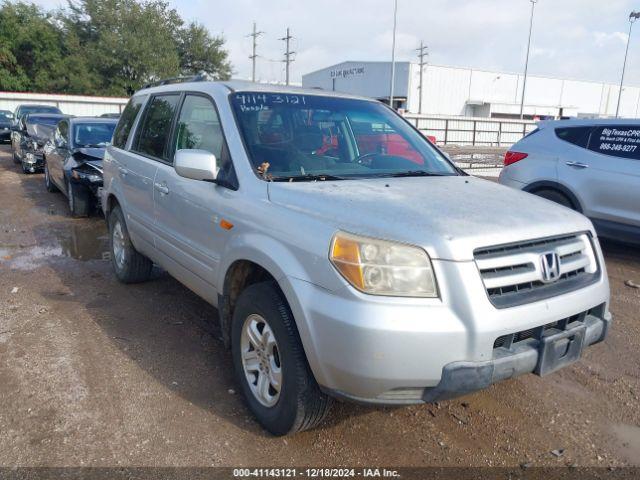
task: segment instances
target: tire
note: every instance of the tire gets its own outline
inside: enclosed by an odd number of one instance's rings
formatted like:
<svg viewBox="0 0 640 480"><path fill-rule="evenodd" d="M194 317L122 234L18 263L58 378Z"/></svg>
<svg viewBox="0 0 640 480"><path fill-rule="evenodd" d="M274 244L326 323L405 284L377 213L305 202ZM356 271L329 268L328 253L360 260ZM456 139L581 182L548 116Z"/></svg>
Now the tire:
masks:
<svg viewBox="0 0 640 480"><path fill-rule="evenodd" d="M131 242L121 208L117 205L109 215L109 238L111 262L116 276L119 281L126 284L143 282L148 280L151 275L153 264L149 259L141 254L136 250Z"/></svg>
<svg viewBox="0 0 640 480"><path fill-rule="evenodd" d="M534 192L534 194L541 197L573 210L576 210L576 208L568 197L562 193L556 190L548 189L545 189Z"/></svg>
<svg viewBox="0 0 640 480"><path fill-rule="evenodd" d="M90 208L90 193L88 189L80 185L75 185L69 180L67 180L67 188L68 204L70 212L73 217L85 217L89 216Z"/></svg>
<svg viewBox="0 0 640 480"><path fill-rule="evenodd" d="M232 354L236 380L240 386L249 408L261 425L272 434L278 436L286 435L316 427L327 417L333 400L321 391L308 365L293 316L285 300L273 281L249 285L239 296L233 315L231 338ZM266 390L270 396L266 403L257 391L261 374L270 380ZM271 348L255 348L247 333L253 323L256 334L251 338L263 340L262 345L272 345ZM245 368L245 360L251 351L255 352L248 361L254 364ZM273 387L278 383L272 382L271 378L280 378L280 391ZM273 342L266 342L264 338L275 338ZM263 320L264 324L260 331L260 324Z"/></svg>
<svg viewBox="0 0 640 480"><path fill-rule="evenodd" d="M44 167L44 178L46 190L49 192L54 193L58 191L58 189L53 183L51 179L49 171L47 162L45 160Z"/></svg>
<svg viewBox="0 0 640 480"><path fill-rule="evenodd" d="M22 162L21 161L21 160L15 151L15 150L12 149L12 154L13 162L17 164Z"/></svg>
<svg viewBox="0 0 640 480"><path fill-rule="evenodd" d="M30 174L30 171L26 168L24 163L20 161L22 173L27 175Z"/></svg>

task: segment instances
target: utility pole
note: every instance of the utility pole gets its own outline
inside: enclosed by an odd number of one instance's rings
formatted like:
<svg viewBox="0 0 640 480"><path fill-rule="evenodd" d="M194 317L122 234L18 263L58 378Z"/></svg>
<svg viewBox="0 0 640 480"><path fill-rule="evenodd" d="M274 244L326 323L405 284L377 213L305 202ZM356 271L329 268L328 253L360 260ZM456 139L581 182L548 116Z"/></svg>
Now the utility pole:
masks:
<svg viewBox="0 0 640 480"><path fill-rule="evenodd" d="M286 32L286 36L280 39L280 40L285 42L286 46L284 62L286 66L286 85L288 86L290 83L290 64L294 61L291 57L297 52L292 52L290 49L290 41L293 37L290 34L290 28L287 28Z"/></svg>
<svg viewBox="0 0 640 480"><path fill-rule="evenodd" d="M528 71L528 67L530 51L532 32L534 16L535 6L538 0L530 0L531 4L531 10L530 23L528 43L527 50L525 67L523 83L523 88L521 101L520 112L520 119L523 120L523 115L525 96L526 87Z"/></svg>
<svg viewBox="0 0 640 480"><path fill-rule="evenodd" d="M423 73L424 67L426 63L424 59L429 56L428 50L428 46L424 45L422 40L420 46L417 50L418 54L420 71L419 80L419 100L418 113L422 115L423 93Z"/></svg>
<svg viewBox="0 0 640 480"><path fill-rule="evenodd" d="M256 82L256 60L258 56L257 53L257 37L265 33L261 31L257 31L257 27L255 21L253 24L253 31L249 36L253 38L252 45L252 53L249 57L252 61L252 82Z"/></svg>
<svg viewBox="0 0 640 480"><path fill-rule="evenodd" d="M619 118L619 113L623 89L624 80L627 62L630 40L631 40L632 28L634 23L640 16L640 12L631 12L629 19L630 24L628 38L625 53L624 62L623 66L621 79L618 99L616 111L616 118Z"/></svg>
<svg viewBox="0 0 640 480"><path fill-rule="evenodd" d="M394 106L394 95L395 73L395 59L396 39L397 17L397 13L398 1L394 0L393 32L392 47L391 70L391 79L390 90L389 105L393 110Z"/></svg>

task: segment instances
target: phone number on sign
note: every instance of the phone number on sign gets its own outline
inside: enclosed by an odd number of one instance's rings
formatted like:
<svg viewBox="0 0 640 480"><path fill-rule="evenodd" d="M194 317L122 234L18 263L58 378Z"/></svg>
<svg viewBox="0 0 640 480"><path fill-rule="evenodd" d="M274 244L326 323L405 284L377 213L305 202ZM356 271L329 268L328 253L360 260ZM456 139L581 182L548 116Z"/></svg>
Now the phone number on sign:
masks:
<svg viewBox="0 0 640 480"><path fill-rule="evenodd" d="M600 150L612 151L631 152L635 152L637 148L637 145L629 145L617 144L605 143L601 143Z"/></svg>

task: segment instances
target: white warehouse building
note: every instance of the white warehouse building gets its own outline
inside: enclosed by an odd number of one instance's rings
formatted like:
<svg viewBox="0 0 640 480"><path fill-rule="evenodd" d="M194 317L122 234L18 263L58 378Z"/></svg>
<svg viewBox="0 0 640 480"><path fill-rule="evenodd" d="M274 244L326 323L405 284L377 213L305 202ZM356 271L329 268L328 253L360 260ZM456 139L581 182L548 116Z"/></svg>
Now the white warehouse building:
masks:
<svg viewBox="0 0 640 480"><path fill-rule="evenodd" d="M514 119L519 118L523 81L523 75L519 74L428 64L423 67L423 95L420 103L420 65L412 62L396 62L394 105L411 113L421 113L427 115L463 116ZM602 82L543 77L530 74L527 79L524 114L526 119L576 117L615 117L619 86ZM390 92L391 62L362 62L348 61L303 75L302 80L303 87L316 88L372 97L388 103ZM625 86L622 93L620 117L636 118L640 112L640 87Z"/></svg>

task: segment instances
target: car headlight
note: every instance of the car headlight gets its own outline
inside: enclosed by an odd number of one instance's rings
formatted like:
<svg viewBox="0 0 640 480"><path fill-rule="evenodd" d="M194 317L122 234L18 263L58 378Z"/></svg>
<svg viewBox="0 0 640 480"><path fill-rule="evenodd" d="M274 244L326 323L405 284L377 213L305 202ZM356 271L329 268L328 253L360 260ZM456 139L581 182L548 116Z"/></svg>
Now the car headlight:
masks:
<svg viewBox="0 0 640 480"><path fill-rule="evenodd" d="M422 297L433 298L438 297L436 281L431 262L427 253L421 248L404 244L362 237L342 232L338 232L333 238L330 251L330 259L333 265L350 284L364 293L377 295L411 297Z"/></svg>
<svg viewBox="0 0 640 480"><path fill-rule="evenodd" d="M94 183L102 181L102 176L94 173L90 173L79 170L72 170L72 178L79 180L85 180Z"/></svg>

